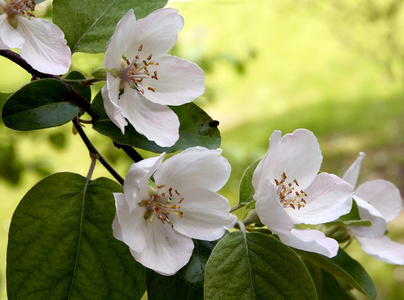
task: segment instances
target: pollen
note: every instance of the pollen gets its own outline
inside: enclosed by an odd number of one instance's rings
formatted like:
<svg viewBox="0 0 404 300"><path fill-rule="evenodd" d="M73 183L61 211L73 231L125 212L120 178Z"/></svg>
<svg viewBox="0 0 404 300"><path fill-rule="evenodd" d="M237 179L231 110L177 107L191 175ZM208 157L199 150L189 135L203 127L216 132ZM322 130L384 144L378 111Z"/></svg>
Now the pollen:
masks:
<svg viewBox="0 0 404 300"><path fill-rule="evenodd" d="M298 188L299 186L298 181L295 179L287 182L287 177L284 171L281 175L280 180L274 179L279 200L284 208L291 208L295 210L299 210L307 204L305 199L303 198L308 196L303 190Z"/></svg>
<svg viewBox="0 0 404 300"><path fill-rule="evenodd" d="M149 192L150 199L146 202L145 200L141 202L141 206L146 206L147 208L144 218L149 221L147 222L152 222L156 218L161 221L162 224L169 224L173 229L174 225L172 216L183 218L183 213L179 204L185 200L178 191L178 190L171 187L167 187L164 185L158 185L156 189L152 188Z"/></svg>
<svg viewBox="0 0 404 300"><path fill-rule="evenodd" d="M128 82L130 86L138 91L144 96L146 90L147 91L156 92L156 88L155 88L149 79L159 81L157 70L154 70L158 67L159 63L153 60L152 59L153 55L151 52L145 59L141 59L141 57L146 57L141 54L144 48L142 43L138 48L138 52L135 57L132 61L128 60L124 55L123 58L124 62L126 64L118 73L118 75L122 81Z"/></svg>

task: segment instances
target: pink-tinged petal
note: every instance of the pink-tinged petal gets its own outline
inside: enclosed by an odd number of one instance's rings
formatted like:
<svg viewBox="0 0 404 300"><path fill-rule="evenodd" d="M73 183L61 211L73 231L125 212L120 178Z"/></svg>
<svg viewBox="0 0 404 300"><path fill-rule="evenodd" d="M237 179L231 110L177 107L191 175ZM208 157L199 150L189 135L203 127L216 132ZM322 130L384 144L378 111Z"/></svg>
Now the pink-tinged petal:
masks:
<svg viewBox="0 0 404 300"><path fill-rule="evenodd" d="M343 177L343 179L353 186L354 187L356 186L359 175L360 170L362 161L365 156L365 153L361 152L360 152L358 157L356 160L349 168L345 173Z"/></svg>
<svg viewBox="0 0 404 300"><path fill-rule="evenodd" d="M222 237L225 231L232 228L237 220L236 216L229 213L230 208L228 200L217 193L201 188L196 187L194 188L186 189L181 191L181 196L184 200L179 205L181 206L180 210L183 214L182 218L176 215L169 214L170 220L173 220L175 230L180 233L191 238L210 241L216 240Z"/></svg>
<svg viewBox="0 0 404 300"><path fill-rule="evenodd" d="M64 33L60 29L60 28L48 20L39 18L33 18L29 19L21 17L16 20L18 20L17 31L24 37L25 41L20 50L21 55L32 67L41 72L56 75L64 74L68 72L71 62L71 52L64 37Z"/></svg>
<svg viewBox="0 0 404 300"><path fill-rule="evenodd" d="M227 181L230 175L231 167L227 159L221 155L222 151L221 149L210 150L202 147L193 147L187 149L180 153L166 160L156 172L155 177L156 182L163 184L166 184L167 188L170 187L181 190L196 187L204 188L215 192L222 188Z"/></svg>
<svg viewBox="0 0 404 300"><path fill-rule="evenodd" d="M152 74L156 70L158 80L146 76L143 81L145 85L155 88L155 92L144 87L144 96L149 100L155 103L166 105L179 105L190 102L202 95L204 93L205 85L205 80L203 70L195 63L169 55L165 55L157 59L159 65L147 67Z"/></svg>
<svg viewBox="0 0 404 300"><path fill-rule="evenodd" d="M377 237L383 235L386 231L387 227L387 223L382 214L374 207L364 200L360 198L354 194L354 198L357 204L359 212L360 218L363 220L370 220L372 226L353 226L349 227L356 237L358 235L368 237Z"/></svg>
<svg viewBox="0 0 404 300"><path fill-rule="evenodd" d="M144 98L140 93L126 85L123 94L120 96L119 103L122 115L132 124L136 131L145 136L150 140L163 147L169 147L174 145L179 138L179 120L177 116L169 107L153 103Z"/></svg>
<svg viewBox="0 0 404 300"><path fill-rule="evenodd" d="M157 58L166 53L173 47L177 40L177 35L179 31L181 31L184 25L183 17L179 15L177 10L169 8L163 8L153 12L146 17L138 20L134 27L131 35L127 36L127 47L123 49L123 53L131 62L137 54L141 62L151 54L152 54L153 58ZM142 46L142 50L138 51L141 44Z"/></svg>
<svg viewBox="0 0 404 300"><path fill-rule="evenodd" d="M146 225L147 221L143 218L146 212L146 207L139 207L131 212L129 212L128 204L124 194L120 193L114 193L115 200L116 206L116 215L112 225L113 233L114 237L128 245L132 249L139 252L143 251L146 244L147 233L147 229Z"/></svg>
<svg viewBox="0 0 404 300"><path fill-rule="evenodd" d="M138 207L138 203L144 200L149 200L149 179L161 164L164 158L165 154L163 152L160 156L149 158L136 163L132 164L126 176L124 184L124 193L126 198L128 202L128 207L130 211Z"/></svg>
<svg viewBox="0 0 404 300"><path fill-rule="evenodd" d="M316 253L321 254L328 257L333 257L338 254L339 245L337 241L331 238L327 237L320 231L309 229L299 230L301 229L292 229L289 235L279 234L279 237L282 242L287 245L294 248Z"/></svg>
<svg viewBox="0 0 404 300"><path fill-rule="evenodd" d="M291 134L287 134L280 139L281 133L275 130L271 137L269 150L257 168L257 175L262 174L256 178L252 179L255 181L254 186L256 186L258 178L260 182L268 180L273 184L275 179L280 181L283 171L288 178L287 182L291 182L296 178L301 188L305 189L313 180L320 168L322 160L322 155L316 138L313 133L305 129L298 129Z"/></svg>
<svg viewBox="0 0 404 300"><path fill-rule="evenodd" d="M131 253L135 259L146 267L153 270L162 275L173 275L180 269L187 264L192 254L194 246L192 239L184 236L178 233L167 223L164 225L156 217L152 222L148 224L147 239L146 246L142 252L131 251Z"/></svg>
<svg viewBox="0 0 404 300"><path fill-rule="evenodd" d="M352 206L352 199L353 187L345 181L338 177L332 174L320 173L315 178L311 185L303 190L308 196L303 198L306 200L306 205L299 210L290 208L286 209L289 215L295 224L301 223L310 224L319 224L332 221L349 212Z"/></svg>
<svg viewBox="0 0 404 300"><path fill-rule="evenodd" d="M369 181L362 184L355 190L355 195L361 198L369 203L373 206L382 214L386 221L390 221L397 217L400 213L402 209L402 200L400 192L396 186L390 182L380 179L376 179L378 180Z"/></svg>
<svg viewBox="0 0 404 300"><path fill-rule="evenodd" d="M19 32L10 25L8 21L8 17L5 13L1 15L0 16L0 49L21 48L24 42L24 39Z"/></svg>
<svg viewBox="0 0 404 300"><path fill-rule="evenodd" d="M119 89L120 82L119 78L114 78L111 74L107 73L107 78L106 83L101 92L103 98L104 108L107 114L113 123L121 130L122 134L126 133L125 132L125 127L128 123L124 117L121 113L121 109L118 105Z"/></svg>
<svg viewBox="0 0 404 300"><path fill-rule="evenodd" d="M128 45L128 38L133 35L133 30L136 25L136 18L133 9L130 9L118 23L114 33L110 39L107 45L105 53L104 67L111 69L114 68L119 70L121 68L122 54L124 50Z"/></svg>
<svg viewBox="0 0 404 300"><path fill-rule="evenodd" d="M259 193L254 195L254 199L258 200L256 201L256 210L259 217L262 223L266 225L269 229L275 233L288 235L294 224L292 220L283 207L280 202L275 192L275 188L272 184L266 181L260 185Z"/></svg>
<svg viewBox="0 0 404 300"><path fill-rule="evenodd" d="M363 251L368 254L381 261L391 264L404 265L404 245L393 241L387 236L383 236L375 238L361 237L356 236L357 239Z"/></svg>

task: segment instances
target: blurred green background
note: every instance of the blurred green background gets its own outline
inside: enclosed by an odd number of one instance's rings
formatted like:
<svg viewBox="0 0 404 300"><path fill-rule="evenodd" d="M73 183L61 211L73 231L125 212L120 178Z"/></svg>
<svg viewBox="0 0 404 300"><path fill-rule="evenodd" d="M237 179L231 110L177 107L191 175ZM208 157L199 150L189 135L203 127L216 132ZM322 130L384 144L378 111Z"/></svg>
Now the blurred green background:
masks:
<svg viewBox="0 0 404 300"><path fill-rule="evenodd" d="M222 192L234 206L238 201L238 188L240 177L247 166L264 155L267 149L269 136L276 129L288 134L298 128L311 129L318 138L324 157L322 171L342 175L361 150L367 155L362 165L360 183L371 179L382 178L393 182L404 193L404 38L402 31L404 20L404 0L317 1L313 0L195 0L191 1L170 1L169 6L179 9L185 20L185 26L172 53L196 62L204 69L206 76L206 94L195 102L205 109L212 118L220 121L223 154L232 164L232 177ZM8 230L12 215L19 201L32 185L45 176L54 172L67 171L86 175L90 162L87 151L78 136L73 135L71 124L38 132L15 132L0 124L0 299L6 299L5 284L5 267ZM362 263L375 282L378 289L378 299L402 299L404 295L404 267L387 265L364 254L355 242L348 249L348 253ZM8 94L30 80L30 75L0 56L0 103L4 102ZM96 134L90 134L95 144L124 177L131 162L123 153L113 147L109 140ZM74 54L73 68L81 70L88 76L103 63L103 55ZM395 240L404 244L404 213L389 225L389 234ZM94 176L109 176L98 164ZM146 157L154 154L142 152Z"/></svg>

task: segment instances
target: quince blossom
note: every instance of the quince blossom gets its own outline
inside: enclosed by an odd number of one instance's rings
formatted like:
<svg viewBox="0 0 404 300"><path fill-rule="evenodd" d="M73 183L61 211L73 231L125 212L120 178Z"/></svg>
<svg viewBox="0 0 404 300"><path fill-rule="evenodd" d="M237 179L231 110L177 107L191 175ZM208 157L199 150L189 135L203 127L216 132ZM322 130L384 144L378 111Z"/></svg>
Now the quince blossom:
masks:
<svg viewBox="0 0 404 300"><path fill-rule="evenodd" d="M176 43L178 32L182 29L184 24L183 19L175 9L164 8L153 12L145 18L137 20L133 11L129 11L120 21L106 48L104 66L108 69L106 83L102 91L106 113L110 118L121 130L124 135L127 120L132 124L136 131L163 147L170 147L179 139L179 121L177 116L167 105L178 106L192 101L204 93L204 75L202 70L194 63L166 54Z"/></svg>
<svg viewBox="0 0 404 300"><path fill-rule="evenodd" d="M0 49L4 49L19 48L21 56L35 69L41 72L56 75L65 74L69 69L71 62L71 53L70 49L66 44L63 33L58 26L45 19L35 17L32 12L35 10L35 1L21 0L0 0Z"/></svg>
<svg viewBox="0 0 404 300"><path fill-rule="evenodd" d="M171 275L187 264L192 254L194 246L192 238L211 241L221 238L226 230L232 228L238 218L229 213L230 208L227 199L216 193L228 180L231 168L227 160L221 156L221 149L211 150L200 147L193 147L173 156L162 163L165 153L157 157L146 159L132 165L129 170L124 183L124 193L114 193L116 204L116 215L112 226L114 236L128 245L131 253L135 259L146 267L154 270L163 275ZM154 175L154 184L150 185L149 178Z"/></svg>
<svg viewBox="0 0 404 300"><path fill-rule="evenodd" d="M325 173L318 174L322 160L322 155L316 138L312 132L304 129L299 129L290 134L283 136L280 131L274 131L270 138L270 145L267 153L258 165L254 173L252 182L255 189L256 211L262 223L266 225L273 233L277 234L283 243L292 247L303 250L322 254L330 258L337 254L339 245L334 239L326 237L321 231L310 229L301 229L295 228L295 224L306 224L315 225L332 221L349 212L352 205L352 187L337 176Z"/></svg>
<svg viewBox="0 0 404 300"><path fill-rule="evenodd" d="M366 226L348 227L359 243L363 251L381 261L393 264L404 265L404 245L395 242L385 235L388 222L396 218L400 213L402 209L402 200L399 189L390 182L379 179L363 183L356 188L353 197L357 204L361 219L367 219L371 221L372 225L367 227ZM365 155L361 152L357 159L346 172L343 178L354 187L356 186L362 161Z"/></svg>

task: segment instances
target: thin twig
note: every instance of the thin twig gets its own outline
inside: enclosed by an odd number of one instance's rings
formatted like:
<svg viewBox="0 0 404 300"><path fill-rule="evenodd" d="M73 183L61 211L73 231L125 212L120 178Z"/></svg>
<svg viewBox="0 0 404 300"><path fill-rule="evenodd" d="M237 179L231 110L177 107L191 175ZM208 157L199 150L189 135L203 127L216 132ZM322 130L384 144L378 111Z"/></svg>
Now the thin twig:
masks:
<svg viewBox="0 0 404 300"><path fill-rule="evenodd" d="M121 149L135 162L139 162L139 161L143 160L143 157L133 148L127 145L120 144L114 141L113 143L116 148Z"/></svg>
<svg viewBox="0 0 404 300"><path fill-rule="evenodd" d="M101 163L116 180L123 186L124 180L112 167L102 156L91 142L78 122L76 118L75 117L72 121L75 127L83 141L87 147L90 153L90 156L94 155L98 155L98 159Z"/></svg>

